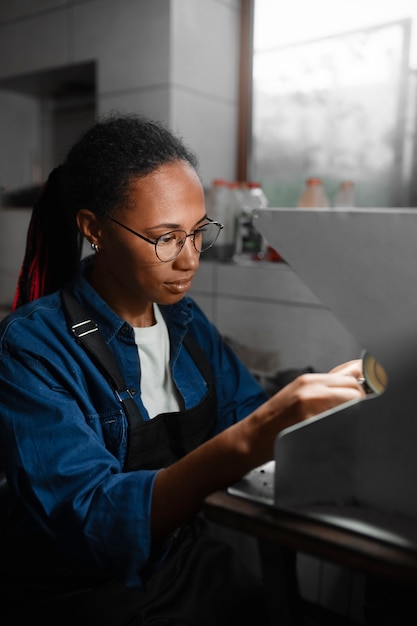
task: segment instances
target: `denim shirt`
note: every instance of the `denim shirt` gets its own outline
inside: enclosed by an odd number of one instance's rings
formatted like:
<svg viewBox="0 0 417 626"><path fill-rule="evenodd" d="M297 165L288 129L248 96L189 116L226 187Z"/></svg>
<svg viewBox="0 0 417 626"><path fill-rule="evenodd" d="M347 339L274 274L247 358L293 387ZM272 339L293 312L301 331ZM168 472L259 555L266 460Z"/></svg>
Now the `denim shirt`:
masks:
<svg viewBox="0 0 417 626"><path fill-rule="evenodd" d="M0 446L7 478L12 488L13 526L7 532L24 535L41 530L58 543L61 549L83 566L108 569L128 586L143 588L141 573L151 555L150 517L153 485L157 471L150 470L122 472L127 448L127 421L122 406L108 383L82 347L77 344L67 324L59 291L25 305L6 317L0 324ZM265 392L224 341L215 327L191 298L185 296L178 304L159 306L168 328L171 346L170 363L173 379L182 397L185 408L192 408L204 397L208 385L182 343L185 333L189 330L202 348L212 367L217 397L217 433L243 418L267 399ZM140 364L132 327L110 309L88 282L86 275L90 260L82 261L80 273L71 284L71 289L86 311L97 324L104 339L115 355L128 387L134 391L134 397L144 418L150 419L140 397Z"/></svg>

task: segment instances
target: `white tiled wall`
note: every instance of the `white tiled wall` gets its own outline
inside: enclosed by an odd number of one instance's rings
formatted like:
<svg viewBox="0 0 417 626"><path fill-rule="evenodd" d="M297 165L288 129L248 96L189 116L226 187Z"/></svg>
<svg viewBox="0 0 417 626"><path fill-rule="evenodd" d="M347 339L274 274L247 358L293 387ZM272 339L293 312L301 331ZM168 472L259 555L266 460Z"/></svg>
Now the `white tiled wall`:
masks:
<svg viewBox="0 0 417 626"><path fill-rule="evenodd" d="M180 133L200 157L202 177L207 184L215 177L233 178L235 174L237 115L239 33L239 0L117 0L54 1L50 0L21 0L14 2L0 3L0 79L19 76L78 63L95 62L97 70L97 113L104 113L113 110L142 112L163 120ZM12 106L8 106L0 87L0 101L4 122L0 121L0 133L3 124L14 127L16 140L19 136L19 125ZM0 146L0 166L5 159L4 146Z"/></svg>
<svg viewBox="0 0 417 626"><path fill-rule="evenodd" d="M311 367L325 371L343 361L359 357L361 350L357 343L331 312L322 305L305 285L285 263L256 263L243 265L202 261L194 281L191 293L203 309L216 324L222 334L253 349L264 350L278 353L281 369Z"/></svg>

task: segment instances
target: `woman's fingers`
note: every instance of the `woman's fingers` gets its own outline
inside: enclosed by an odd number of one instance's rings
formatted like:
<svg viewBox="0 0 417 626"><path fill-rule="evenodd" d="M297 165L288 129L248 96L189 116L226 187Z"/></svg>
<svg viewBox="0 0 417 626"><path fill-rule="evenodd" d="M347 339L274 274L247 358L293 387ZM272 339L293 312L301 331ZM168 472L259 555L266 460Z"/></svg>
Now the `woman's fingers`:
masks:
<svg viewBox="0 0 417 626"><path fill-rule="evenodd" d="M363 374L362 359L354 359L356 360L351 360L341 364L331 369L329 373L333 374L334 373L342 373L346 375L354 376L356 378L361 378Z"/></svg>
<svg viewBox="0 0 417 626"><path fill-rule="evenodd" d="M287 396L287 412L286 416L292 424L309 418L348 402L362 399L366 394L359 380L351 374L349 369L324 374L314 373L302 374L284 389Z"/></svg>

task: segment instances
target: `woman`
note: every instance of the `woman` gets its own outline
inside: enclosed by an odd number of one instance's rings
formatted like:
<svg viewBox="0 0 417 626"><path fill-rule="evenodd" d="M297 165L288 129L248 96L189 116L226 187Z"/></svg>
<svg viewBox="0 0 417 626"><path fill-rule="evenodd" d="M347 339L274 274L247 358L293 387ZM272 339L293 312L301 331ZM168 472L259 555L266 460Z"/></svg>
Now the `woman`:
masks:
<svg viewBox="0 0 417 626"><path fill-rule="evenodd" d="M207 216L195 156L165 126L132 114L99 120L71 149L64 164L51 174L34 209L28 233L27 247L12 312L1 324L0 397L0 438L10 493L9 517L2 523L2 535L6 540L1 561L7 593L2 624L14 623L17 617L38 617L47 625L71 618L85 624L263 624L261 590L226 547L208 537L200 513L205 497L235 481L255 467L271 459L276 436L284 428L344 402L360 399L364 393L357 379L361 374L359 362L350 362L327 374L305 374L269 399L195 303L186 295L198 268L200 253L213 245L222 227ZM102 368L104 358L90 356L63 300L64 286L86 313L88 336L103 337L125 380L124 392L115 394ZM91 244L94 254L80 261L83 238ZM140 414L130 418L125 411L126 400Z"/></svg>

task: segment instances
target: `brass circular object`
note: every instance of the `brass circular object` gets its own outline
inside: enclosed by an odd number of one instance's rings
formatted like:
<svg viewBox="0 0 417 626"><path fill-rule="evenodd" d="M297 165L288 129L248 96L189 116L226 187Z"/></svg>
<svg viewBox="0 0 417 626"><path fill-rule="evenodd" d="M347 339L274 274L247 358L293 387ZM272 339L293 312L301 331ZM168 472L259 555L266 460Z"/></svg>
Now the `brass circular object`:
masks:
<svg viewBox="0 0 417 626"><path fill-rule="evenodd" d="M374 393L378 395L384 392L388 384L388 377L385 370L375 358L366 351L365 351L362 358L364 382L364 386L368 394L369 393Z"/></svg>

